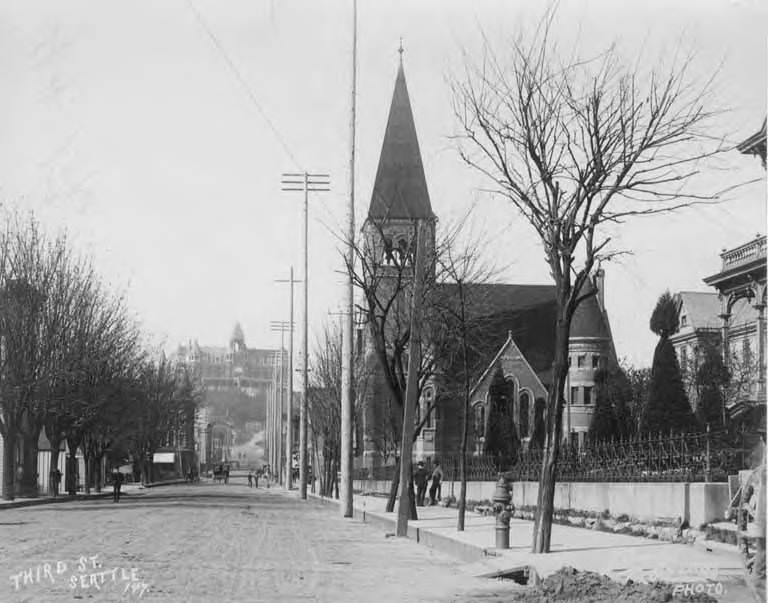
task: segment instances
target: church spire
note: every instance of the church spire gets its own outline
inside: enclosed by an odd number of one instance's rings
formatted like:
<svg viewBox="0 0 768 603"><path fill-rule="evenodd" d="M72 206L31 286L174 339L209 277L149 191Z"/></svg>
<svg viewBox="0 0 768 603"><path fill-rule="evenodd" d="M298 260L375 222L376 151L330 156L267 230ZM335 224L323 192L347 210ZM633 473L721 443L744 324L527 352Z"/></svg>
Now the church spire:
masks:
<svg viewBox="0 0 768 603"><path fill-rule="evenodd" d="M402 38L399 47L400 60L377 172L369 212L369 219L432 219L433 217L410 101L406 84L402 60Z"/></svg>

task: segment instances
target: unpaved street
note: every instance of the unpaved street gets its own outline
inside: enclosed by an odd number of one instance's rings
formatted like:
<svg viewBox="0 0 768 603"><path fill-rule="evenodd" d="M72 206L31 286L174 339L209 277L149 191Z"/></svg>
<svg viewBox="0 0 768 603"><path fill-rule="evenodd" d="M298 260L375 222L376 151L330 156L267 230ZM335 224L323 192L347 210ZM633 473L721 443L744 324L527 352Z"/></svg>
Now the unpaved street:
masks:
<svg viewBox="0 0 768 603"><path fill-rule="evenodd" d="M379 529L339 517L336 506L327 506L315 500L301 501L274 488L249 489L240 479L228 485L204 484L155 488L114 503L109 500L65 503L0 511L0 572L3 580L0 601L140 600L145 601L467 601L483 595L494 583L469 577L461 571L461 563L410 541L388 537Z"/></svg>

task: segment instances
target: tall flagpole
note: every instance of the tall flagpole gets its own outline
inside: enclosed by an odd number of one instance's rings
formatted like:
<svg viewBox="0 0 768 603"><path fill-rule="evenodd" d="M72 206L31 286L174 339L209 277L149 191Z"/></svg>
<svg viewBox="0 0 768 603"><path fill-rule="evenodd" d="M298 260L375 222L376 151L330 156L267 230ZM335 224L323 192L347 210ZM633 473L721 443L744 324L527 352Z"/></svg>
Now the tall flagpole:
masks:
<svg viewBox="0 0 768 603"><path fill-rule="evenodd" d="M352 481L353 463L352 438L352 423L354 403L353 388L353 340L354 318L354 291L351 271L354 263L355 218L354 213L355 173L355 132L356 110L356 63L357 41L357 1L353 0L352 74L351 86L350 151L348 220L347 265L350 271L345 288L345 310L343 318L342 363L341 435L341 509L344 517L351 518L353 514L353 485Z"/></svg>

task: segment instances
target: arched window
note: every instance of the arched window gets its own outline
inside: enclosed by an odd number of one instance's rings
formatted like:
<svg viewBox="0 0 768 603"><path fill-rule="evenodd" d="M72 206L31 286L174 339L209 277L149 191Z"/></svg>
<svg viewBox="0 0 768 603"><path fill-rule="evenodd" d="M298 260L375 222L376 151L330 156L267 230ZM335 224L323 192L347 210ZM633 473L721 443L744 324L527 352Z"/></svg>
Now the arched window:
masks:
<svg viewBox="0 0 768 603"><path fill-rule="evenodd" d="M404 238L399 238L397 242L396 249L397 256L399 261L401 265L404 264L408 257L408 253L409 247L407 240Z"/></svg>
<svg viewBox="0 0 768 603"><path fill-rule="evenodd" d="M474 433L475 439L479 439L480 437L484 437L485 433L485 406L481 403L479 403L474 406Z"/></svg>
<svg viewBox="0 0 768 603"><path fill-rule="evenodd" d="M529 417L530 395L527 391L523 391L520 393L519 404L520 411L519 428L520 437L523 438L527 437L529 433Z"/></svg>
<svg viewBox="0 0 768 603"><path fill-rule="evenodd" d="M434 389L431 387L426 387L423 393L424 407L424 412L427 413L424 428L432 428L432 417L433 413L431 412L434 402Z"/></svg>
<svg viewBox="0 0 768 603"><path fill-rule="evenodd" d="M515 411L517 406L517 391L516 380L512 377L506 377L505 379L507 400L507 410L510 415L513 419L516 415Z"/></svg>
<svg viewBox="0 0 768 603"><path fill-rule="evenodd" d="M395 258L392 239L389 237L383 237L384 253L384 263L387 265L391 265L395 262Z"/></svg>

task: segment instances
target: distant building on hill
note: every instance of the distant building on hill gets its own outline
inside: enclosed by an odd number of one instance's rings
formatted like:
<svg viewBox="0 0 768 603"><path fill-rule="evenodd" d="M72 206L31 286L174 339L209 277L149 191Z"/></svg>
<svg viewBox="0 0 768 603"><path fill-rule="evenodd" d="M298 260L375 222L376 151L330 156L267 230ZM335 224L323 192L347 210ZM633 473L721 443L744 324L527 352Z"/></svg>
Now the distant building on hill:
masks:
<svg viewBox="0 0 768 603"><path fill-rule="evenodd" d="M198 443L200 462L206 465L213 444L211 430L214 425L232 425L245 427L246 422L256 421L264 422L268 403L276 386L276 373L280 360L280 350L247 348L242 326L236 322L228 346L215 346L201 345L195 340L179 346L171 359L180 367L184 367L195 383L201 386L204 392L203 412L198 412L197 430L205 433L209 441ZM217 460L226 455L218 446L216 454ZM287 364L287 352L283 350L284 367ZM203 419L207 425L202 425Z"/></svg>

